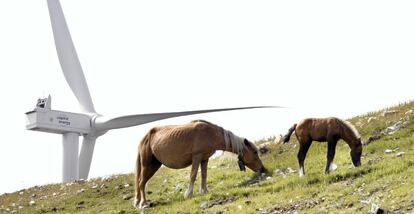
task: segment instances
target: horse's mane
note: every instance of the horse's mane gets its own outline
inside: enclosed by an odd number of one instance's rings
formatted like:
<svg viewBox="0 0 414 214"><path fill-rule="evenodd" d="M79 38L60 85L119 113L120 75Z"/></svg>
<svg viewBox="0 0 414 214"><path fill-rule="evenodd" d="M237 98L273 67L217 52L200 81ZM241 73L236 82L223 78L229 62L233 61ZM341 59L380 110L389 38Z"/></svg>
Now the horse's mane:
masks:
<svg viewBox="0 0 414 214"><path fill-rule="evenodd" d="M223 128L217 125L207 121L203 120L195 120L190 122L193 122L191 123L198 122L202 122L218 127L222 130L223 130L223 135L225 143L226 150L229 150L229 148L233 148L230 150L234 153L242 155L243 154L243 150L247 147L246 146L244 142L245 138L240 137L234 134L230 131ZM252 148L256 150L256 151L260 151L259 150L256 145L248 141Z"/></svg>
<svg viewBox="0 0 414 214"><path fill-rule="evenodd" d="M242 138L232 133L231 131L223 129L224 138L225 142L226 149L227 151L230 147L232 148L232 152L238 154L243 154L243 151L246 146L244 143L244 138Z"/></svg>
<svg viewBox="0 0 414 214"><path fill-rule="evenodd" d="M340 120L343 124L351 130L356 138L361 138L360 134L359 133L355 127L356 126L352 125L349 121L344 120Z"/></svg>

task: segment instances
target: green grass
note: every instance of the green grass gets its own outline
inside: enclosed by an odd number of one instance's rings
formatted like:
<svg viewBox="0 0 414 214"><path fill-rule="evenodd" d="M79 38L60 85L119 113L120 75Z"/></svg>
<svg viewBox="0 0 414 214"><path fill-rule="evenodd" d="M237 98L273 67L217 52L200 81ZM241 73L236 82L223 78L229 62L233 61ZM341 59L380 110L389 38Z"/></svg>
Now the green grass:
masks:
<svg viewBox="0 0 414 214"><path fill-rule="evenodd" d="M381 131L403 118L407 123L398 131L391 135L384 135L378 140L364 146L363 152L362 167L355 168L351 163L348 146L342 141L338 143L335 161L339 169L328 175L324 174L327 147L325 143L313 143L305 161L306 177L299 178L296 171L284 173L288 167L297 171L296 153L298 149L296 139L292 136L291 143L282 145L271 144L271 152L260 157L272 174L264 175L255 174L250 171L240 173L235 158L219 158L209 161L208 180L209 193L201 196L196 190L192 199L184 199L183 194L188 185L189 169L176 170L161 168L147 185L147 199L152 202L153 207L145 209L145 213L212 213L216 212L233 213L255 213L266 212L282 213L298 211L300 213L369 213L373 202L393 213L414 213L414 114L404 115L407 111L414 108L414 102L409 102L387 109L399 111L393 115L381 116L382 111L369 113L349 119L360 132L364 139L368 139L373 133ZM118 175L105 179L95 179L85 182L77 182L70 184L55 184L27 189L0 196L0 213L46 213L50 212L71 213L140 213L141 211L132 207L134 188L134 175ZM206 200L217 205L204 209L199 206ZM394 149L394 153L386 154L384 149ZM261 142L272 141L275 137L269 137ZM405 152L402 156L396 157L397 152ZM200 177L196 183L198 189ZM36 204L30 205L32 199ZM367 123L368 119L376 117Z"/></svg>

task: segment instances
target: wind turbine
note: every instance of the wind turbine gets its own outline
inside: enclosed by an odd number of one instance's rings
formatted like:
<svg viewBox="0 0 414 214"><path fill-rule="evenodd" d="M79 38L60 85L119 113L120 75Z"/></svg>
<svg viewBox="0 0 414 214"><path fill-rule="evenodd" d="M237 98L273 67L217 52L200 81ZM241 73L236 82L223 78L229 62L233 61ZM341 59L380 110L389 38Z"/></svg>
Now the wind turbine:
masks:
<svg viewBox="0 0 414 214"><path fill-rule="evenodd" d="M26 129L40 131L51 133L62 134L63 152L62 181L67 182L79 179L87 179L91 164L95 143L97 138L105 133L109 130L135 126L163 119L181 116L212 112L260 108L266 108L271 106L260 106L214 109L176 112L131 115L116 117L106 117L96 112L89 91L73 42L70 35L59 0L47 0L56 49L63 73L67 82L78 101L80 105L82 113L76 113L52 110L51 105L51 95L44 99L39 99L35 109L26 113L27 118ZM83 137L82 147L79 154L79 136Z"/></svg>

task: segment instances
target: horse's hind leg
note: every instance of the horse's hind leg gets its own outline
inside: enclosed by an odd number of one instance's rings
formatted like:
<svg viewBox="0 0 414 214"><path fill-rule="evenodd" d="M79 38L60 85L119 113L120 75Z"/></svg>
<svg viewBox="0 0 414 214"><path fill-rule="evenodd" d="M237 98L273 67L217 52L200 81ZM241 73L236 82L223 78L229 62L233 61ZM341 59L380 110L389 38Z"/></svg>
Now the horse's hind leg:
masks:
<svg viewBox="0 0 414 214"><path fill-rule="evenodd" d="M193 193L194 182L195 182L197 174L198 169L201 162L202 156L202 154L198 155L193 156L192 161L192 167L190 175L190 181L188 190L184 193L184 197L187 198L191 197Z"/></svg>
<svg viewBox="0 0 414 214"><path fill-rule="evenodd" d="M162 164L156 159L154 155L151 154L146 157L143 156L141 161L141 169L139 181L139 189L141 200L140 198L139 208L144 208L149 205L146 204L145 191L145 187L147 182L155 173L161 166Z"/></svg>
<svg viewBox="0 0 414 214"><path fill-rule="evenodd" d="M205 194L208 193L206 181L207 177L207 171L208 159L201 162L201 174L202 178L201 179L200 192L201 194Z"/></svg>
<svg viewBox="0 0 414 214"><path fill-rule="evenodd" d="M137 169L135 180L136 178L135 183L135 195L133 203L133 205L136 209L137 208L139 207L140 197L141 199L140 192L139 184L140 182L140 174L137 173L139 173Z"/></svg>
<svg viewBox="0 0 414 214"><path fill-rule="evenodd" d="M334 160L335 153L337 142L336 140L331 140L329 141L328 142L328 146L327 159L327 163L325 173L328 174L330 172L335 170L336 169L336 165L333 162L333 158Z"/></svg>
<svg viewBox="0 0 414 214"><path fill-rule="evenodd" d="M297 156L299 164L299 176L302 177L305 175L304 164L304 160L305 162L306 155L312 143L312 140L308 140L304 142L306 143L299 142L300 144L300 146L299 151Z"/></svg>

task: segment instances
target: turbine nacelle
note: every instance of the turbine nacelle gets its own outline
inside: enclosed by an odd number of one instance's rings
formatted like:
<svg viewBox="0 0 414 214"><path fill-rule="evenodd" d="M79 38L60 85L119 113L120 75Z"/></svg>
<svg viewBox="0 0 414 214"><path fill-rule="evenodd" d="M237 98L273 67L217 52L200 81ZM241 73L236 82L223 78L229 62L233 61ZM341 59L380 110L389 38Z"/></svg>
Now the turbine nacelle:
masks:
<svg viewBox="0 0 414 214"><path fill-rule="evenodd" d="M30 130L41 131L51 133L61 134L68 133L78 133L81 135L86 135L92 132L91 122L92 115L88 115L84 114L53 110L51 108L51 97L49 94L49 97L44 99L38 99L36 107L33 111L26 112L26 129Z"/></svg>
<svg viewBox="0 0 414 214"><path fill-rule="evenodd" d="M68 112L56 110L52 110L51 105L51 96L49 95L48 97L43 99L39 98L36 105L35 109L26 113L26 129L36 131L40 131L50 133L62 134L69 133L78 133L79 135L86 136L90 138L95 138L102 135L107 132L108 129L103 129L97 130L95 127L95 123L96 119L103 116L96 113L78 113Z"/></svg>

